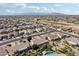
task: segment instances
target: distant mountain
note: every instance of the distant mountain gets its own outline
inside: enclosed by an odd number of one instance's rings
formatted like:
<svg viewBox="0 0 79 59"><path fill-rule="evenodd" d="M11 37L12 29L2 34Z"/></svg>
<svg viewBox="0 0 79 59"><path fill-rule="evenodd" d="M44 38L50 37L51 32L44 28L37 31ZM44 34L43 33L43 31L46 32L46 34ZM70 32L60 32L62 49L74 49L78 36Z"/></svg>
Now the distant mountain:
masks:
<svg viewBox="0 0 79 59"><path fill-rule="evenodd" d="M12 14L10 13L10 14L8 14L8 15L60 15L60 16L63 16L67 14L63 14L63 13L57 13L57 12L48 13L46 12L45 14L44 12L28 12L28 13L16 13L16 14ZM5 14L4 14L5 15ZM7 14L6 15L7 15Z"/></svg>
<svg viewBox="0 0 79 59"><path fill-rule="evenodd" d="M21 13L17 15L67 15L65 14L53 12L51 13L41 13L32 12L28 13Z"/></svg>

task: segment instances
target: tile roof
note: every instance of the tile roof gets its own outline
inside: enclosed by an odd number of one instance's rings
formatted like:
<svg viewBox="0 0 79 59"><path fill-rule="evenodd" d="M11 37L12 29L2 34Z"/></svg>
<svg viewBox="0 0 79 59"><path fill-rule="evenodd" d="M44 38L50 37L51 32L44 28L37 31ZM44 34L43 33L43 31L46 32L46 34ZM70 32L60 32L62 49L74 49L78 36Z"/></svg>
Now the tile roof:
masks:
<svg viewBox="0 0 79 59"><path fill-rule="evenodd" d="M3 47L0 47L0 56L4 56L8 54L7 53Z"/></svg>
<svg viewBox="0 0 79 59"><path fill-rule="evenodd" d="M71 37L67 39L70 43L70 41L76 44L79 44L79 39L74 37Z"/></svg>

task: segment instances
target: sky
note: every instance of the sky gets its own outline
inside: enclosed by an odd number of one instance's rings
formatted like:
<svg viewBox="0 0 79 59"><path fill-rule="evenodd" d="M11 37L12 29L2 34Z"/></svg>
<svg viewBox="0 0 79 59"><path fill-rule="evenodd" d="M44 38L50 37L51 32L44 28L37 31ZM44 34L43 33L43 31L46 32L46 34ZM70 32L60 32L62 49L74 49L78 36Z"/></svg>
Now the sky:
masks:
<svg viewBox="0 0 79 59"><path fill-rule="evenodd" d="M66 14L71 15L79 15L79 4L75 3L25 3L27 4L23 3L25 4L21 3L0 3L0 15L17 15L21 14L25 13L23 14L28 13L53 13L53 12Z"/></svg>

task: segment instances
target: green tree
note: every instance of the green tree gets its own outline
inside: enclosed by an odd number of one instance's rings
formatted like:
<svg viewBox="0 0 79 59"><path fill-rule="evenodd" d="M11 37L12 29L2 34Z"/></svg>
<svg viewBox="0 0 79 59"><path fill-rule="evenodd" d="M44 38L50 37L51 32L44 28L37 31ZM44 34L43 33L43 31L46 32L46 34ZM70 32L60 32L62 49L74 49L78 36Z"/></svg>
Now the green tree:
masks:
<svg viewBox="0 0 79 59"><path fill-rule="evenodd" d="M65 47L58 49L58 51L65 54L69 56L74 56L75 54L73 50L67 45L65 45Z"/></svg>
<svg viewBox="0 0 79 59"><path fill-rule="evenodd" d="M35 50L37 50L39 48L37 44L33 44L32 48Z"/></svg>
<svg viewBox="0 0 79 59"><path fill-rule="evenodd" d="M43 51L46 50L53 50L51 48L53 47L49 44L44 44L46 45L43 45L42 49Z"/></svg>
<svg viewBox="0 0 79 59"><path fill-rule="evenodd" d="M31 47L30 43L32 39L32 37L30 35L28 38L27 36L28 43L29 41L29 46Z"/></svg>
<svg viewBox="0 0 79 59"><path fill-rule="evenodd" d="M47 44L44 44L42 48L43 51L47 49Z"/></svg>
<svg viewBox="0 0 79 59"><path fill-rule="evenodd" d="M32 37L30 35L28 38L27 36L27 40L30 42L32 39Z"/></svg>

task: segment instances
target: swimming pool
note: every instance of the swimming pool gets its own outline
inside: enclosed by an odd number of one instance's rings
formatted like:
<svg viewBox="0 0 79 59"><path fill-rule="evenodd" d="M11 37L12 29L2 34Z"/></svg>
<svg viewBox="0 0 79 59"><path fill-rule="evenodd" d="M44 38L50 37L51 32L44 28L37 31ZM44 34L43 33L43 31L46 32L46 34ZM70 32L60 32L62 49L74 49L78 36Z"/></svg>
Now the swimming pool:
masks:
<svg viewBox="0 0 79 59"><path fill-rule="evenodd" d="M47 51L45 55L46 56L56 56L58 54L56 52L52 51Z"/></svg>

